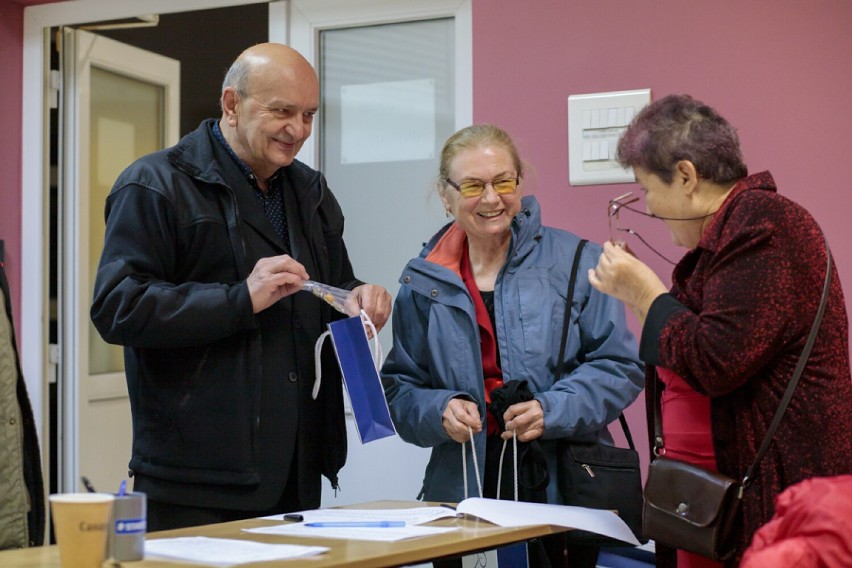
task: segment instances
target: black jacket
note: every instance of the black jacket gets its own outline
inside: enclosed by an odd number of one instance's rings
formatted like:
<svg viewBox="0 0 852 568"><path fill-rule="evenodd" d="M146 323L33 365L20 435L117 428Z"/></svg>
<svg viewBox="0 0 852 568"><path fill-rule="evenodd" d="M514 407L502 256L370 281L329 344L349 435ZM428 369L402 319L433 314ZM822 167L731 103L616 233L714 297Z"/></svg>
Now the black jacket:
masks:
<svg viewBox="0 0 852 568"><path fill-rule="evenodd" d="M315 402L309 394L314 380L313 342L336 316L327 305L305 292L296 293L254 316L246 279L258 259L287 252L235 162L212 134L212 118L171 148L140 158L120 175L107 199L105 246L97 273L91 318L104 340L125 346L126 371L133 422L133 449L129 467L150 498L191 506L260 510L276 505L295 455L299 474L299 493L306 508L320 504L320 472L334 484L347 455L340 372L329 348L324 353L322 390ZM284 188L294 257L305 265L312 279L350 290L357 286L342 237L344 220L339 206L320 173L296 161L284 170L289 187Z"/></svg>

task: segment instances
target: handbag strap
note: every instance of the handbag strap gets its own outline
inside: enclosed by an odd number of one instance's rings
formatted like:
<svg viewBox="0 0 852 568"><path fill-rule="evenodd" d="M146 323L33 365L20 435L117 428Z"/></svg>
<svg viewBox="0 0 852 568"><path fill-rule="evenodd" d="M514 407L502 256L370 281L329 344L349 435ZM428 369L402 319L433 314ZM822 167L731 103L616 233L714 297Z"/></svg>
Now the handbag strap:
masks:
<svg viewBox="0 0 852 568"><path fill-rule="evenodd" d="M554 377L561 377L564 366L564 358L571 319L571 307L573 303L573 298L576 280L580 262L581 254L588 240L582 238L578 243L575 253L569 278L566 299L566 304L560 346L555 373ZM621 413L619 416L619 421L624 432L626 441L631 449L635 450L634 443L625 416Z"/></svg>
<svg viewBox="0 0 852 568"><path fill-rule="evenodd" d="M778 428L807 362L814 343L826 308L829 293L832 272L831 261L831 254L826 240L825 244L826 252L826 274L820 303L804 348L793 374L767 432L753 462L744 476L742 484L744 488L751 484L753 474L768 449L771 440Z"/></svg>
<svg viewBox="0 0 852 568"><path fill-rule="evenodd" d="M588 241L582 238L577 245L569 278L567 291L565 312L559 352L555 374L556 377L561 376L564 367L563 362L570 323L571 309L576 280L582 251L585 245Z"/></svg>
<svg viewBox="0 0 852 568"><path fill-rule="evenodd" d="M761 445L756 454L741 483L740 494L753 482L753 475L768 449L772 439L780 424L795 390L811 352L826 308L829 293L832 272L831 261L831 253L826 239L826 273L820 302L804 347L796 366ZM655 442L654 449L655 455L659 455L664 446L662 432L660 395L657 384L659 380L655 373L653 381Z"/></svg>

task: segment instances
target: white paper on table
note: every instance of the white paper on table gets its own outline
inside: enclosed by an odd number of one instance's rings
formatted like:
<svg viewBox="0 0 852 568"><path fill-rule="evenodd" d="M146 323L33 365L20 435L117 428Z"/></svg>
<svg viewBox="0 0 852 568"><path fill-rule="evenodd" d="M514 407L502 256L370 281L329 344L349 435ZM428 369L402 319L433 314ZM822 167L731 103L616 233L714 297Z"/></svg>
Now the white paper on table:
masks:
<svg viewBox="0 0 852 568"><path fill-rule="evenodd" d="M145 540L145 560L149 560L162 558L196 562L218 566L227 567L253 562L259 562L300 558L318 555L329 551L329 547L285 544L268 544L242 540L202 537L180 537Z"/></svg>
<svg viewBox="0 0 852 568"><path fill-rule="evenodd" d="M265 527L243 529L244 532L259 534L308 538L326 538L390 542L435 535L457 530L457 527L430 527L411 525L403 527L309 527L302 523L290 523Z"/></svg>
<svg viewBox="0 0 852 568"><path fill-rule="evenodd" d="M457 512L446 507L414 507L399 509L324 509L301 511L295 513L302 515L304 522L364 522L387 521L402 521L409 525L417 525L443 518L453 517L457 516ZM283 514L262 517L261 519L283 521Z"/></svg>
<svg viewBox="0 0 852 568"><path fill-rule="evenodd" d="M469 498L458 504L457 512L472 515L504 527L546 524L588 531L617 539L633 545L640 544L624 521L612 511L572 506L534 503L478 498Z"/></svg>

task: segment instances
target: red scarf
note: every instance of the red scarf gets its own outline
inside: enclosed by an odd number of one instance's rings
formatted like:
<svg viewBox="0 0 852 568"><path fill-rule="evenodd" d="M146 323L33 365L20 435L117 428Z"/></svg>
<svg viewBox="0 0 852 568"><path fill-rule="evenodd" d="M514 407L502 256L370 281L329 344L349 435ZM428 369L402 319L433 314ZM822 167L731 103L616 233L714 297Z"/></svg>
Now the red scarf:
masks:
<svg viewBox="0 0 852 568"><path fill-rule="evenodd" d="M475 281L469 256L468 248L466 241L463 245L462 257L459 268L461 277L469 292L475 307L476 320L480 331L480 343L486 401L486 405L491 404L491 390L503 386L503 376L497 360L496 338L488 312ZM497 434L499 428L495 418L486 409L487 419L487 436Z"/></svg>

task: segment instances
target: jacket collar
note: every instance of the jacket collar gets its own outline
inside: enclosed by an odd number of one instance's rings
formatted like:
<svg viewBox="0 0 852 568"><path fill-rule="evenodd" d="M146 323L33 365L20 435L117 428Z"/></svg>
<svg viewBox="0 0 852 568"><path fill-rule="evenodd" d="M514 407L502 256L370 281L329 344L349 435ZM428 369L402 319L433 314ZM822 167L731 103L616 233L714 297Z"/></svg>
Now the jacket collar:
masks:
<svg viewBox="0 0 852 568"><path fill-rule="evenodd" d="M777 192L777 188L770 171L764 171L746 177L738 181L718 210L702 235L696 248L700 248L711 251L716 250L725 224L724 220L728 215L734 204L742 195L751 190L763 190Z"/></svg>
<svg viewBox="0 0 852 568"><path fill-rule="evenodd" d="M195 131L184 137L168 152L168 158L176 168L205 183L224 187L230 191L238 208L241 219L266 239L284 251L284 246L265 214L262 207L253 194L254 189L226 147L216 139L212 129L217 119L205 119ZM286 179L283 191L295 191L300 204L299 213L303 227L310 227L312 218L324 197L325 185L320 182L320 173L295 159L291 165L282 169Z"/></svg>
<svg viewBox="0 0 852 568"><path fill-rule="evenodd" d="M447 268L455 273L460 274L460 264L464 246L467 244L467 236L458 224L453 221L440 230L430 241L422 253L426 260ZM522 206L520 211L513 220L511 226L512 239L508 253L508 259L520 259L526 256L532 249L536 242L535 236L541 232L540 207L536 198L532 196L524 196L522 200Z"/></svg>

